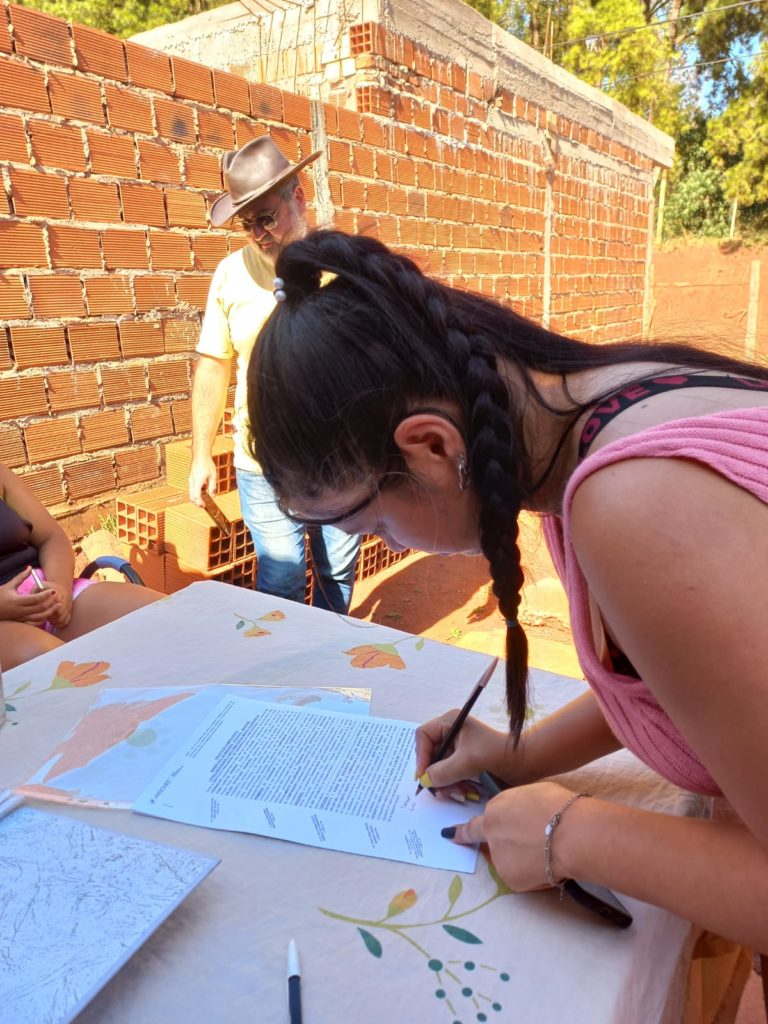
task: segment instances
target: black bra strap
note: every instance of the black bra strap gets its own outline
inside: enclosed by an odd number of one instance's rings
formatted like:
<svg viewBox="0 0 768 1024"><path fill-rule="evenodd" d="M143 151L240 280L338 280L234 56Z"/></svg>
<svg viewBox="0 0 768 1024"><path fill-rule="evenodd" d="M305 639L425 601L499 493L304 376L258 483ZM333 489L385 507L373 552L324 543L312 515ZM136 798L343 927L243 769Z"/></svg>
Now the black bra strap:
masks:
<svg viewBox="0 0 768 1024"><path fill-rule="evenodd" d="M582 431L579 443L578 457L580 461L585 457L591 444L603 428L617 415L637 402L662 392L691 387L721 387L759 391L768 391L768 381L736 376L689 374L667 374L640 380L626 386L619 391L605 399L592 411Z"/></svg>

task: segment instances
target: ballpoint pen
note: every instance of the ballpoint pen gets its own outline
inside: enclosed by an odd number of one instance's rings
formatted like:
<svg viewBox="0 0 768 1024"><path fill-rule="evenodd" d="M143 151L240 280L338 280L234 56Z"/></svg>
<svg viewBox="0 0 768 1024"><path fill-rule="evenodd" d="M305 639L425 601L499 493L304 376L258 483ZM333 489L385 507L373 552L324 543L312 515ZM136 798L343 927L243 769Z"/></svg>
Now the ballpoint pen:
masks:
<svg viewBox="0 0 768 1024"><path fill-rule="evenodd" d="M459 713L457 717L434 757L432 763L436 763L444 759L481 693L493 674L500 659L496 656L484 671ZM420 793L423 787L420 781L416 791L416 796Z"/></svg>
<svg viewBox="0 0 768 1024"><path fill-rule="evenodd" d="M291 938L288 948L287 970L289 1016L290 1024L302 1024L302 1013L300 979L300 966L296 942Z"/></svg>

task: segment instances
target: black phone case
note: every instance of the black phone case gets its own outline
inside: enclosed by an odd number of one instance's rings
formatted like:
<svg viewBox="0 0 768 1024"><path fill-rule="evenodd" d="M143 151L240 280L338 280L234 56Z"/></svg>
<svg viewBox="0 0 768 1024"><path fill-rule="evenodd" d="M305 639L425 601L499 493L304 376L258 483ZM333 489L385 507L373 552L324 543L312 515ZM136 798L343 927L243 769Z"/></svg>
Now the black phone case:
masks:
<svg viewBox="0 0 768 1024"><path fill-rule="evenodd" d="M567 879L564 883L564 889L577 903L594 913L600 916L608 923L622 929L629 927L633 921L632 916L611 890L586 883L580 883L572 879Z"/></svg>

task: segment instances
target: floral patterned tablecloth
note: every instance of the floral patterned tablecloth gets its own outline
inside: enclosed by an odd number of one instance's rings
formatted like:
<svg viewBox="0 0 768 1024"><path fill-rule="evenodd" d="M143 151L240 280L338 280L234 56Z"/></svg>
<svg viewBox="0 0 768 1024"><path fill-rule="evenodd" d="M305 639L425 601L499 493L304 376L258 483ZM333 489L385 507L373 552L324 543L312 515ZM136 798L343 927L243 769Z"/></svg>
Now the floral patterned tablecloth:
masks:
<svg viewBox="0 0 768 1024"><path fill-rule="evenodd" d="M691 925L662 910L627 899L636 924L620 933L552 892L513 895L482 856L472 876L316 849L255 836L197 828L120 811L50 806L52 811L221 857L221 865L170 917L78 1018L79 1024L183 1022L278 1024L286 1019L285 953L290 937L299 945L306 1024L465 1024L497 1021L518 1024L643 1024L678 1020L684 1000L687 960L695 935ZM31 775L95 700L100 687L184 686L218 683L265 685L369 687L372 691L371 713L418 722L463 702L487 661L486 656L211 581L197 584L3 675L8 718L0 733L0 787L17 785ZM699 804L622 751L565 778L567 784L626 802L682 814L700 813ZM583 682L534 670L531 715L546 714L583 691ZM496 724L503 723L503 684L501 667L477 707L478 716Z"/></svg>

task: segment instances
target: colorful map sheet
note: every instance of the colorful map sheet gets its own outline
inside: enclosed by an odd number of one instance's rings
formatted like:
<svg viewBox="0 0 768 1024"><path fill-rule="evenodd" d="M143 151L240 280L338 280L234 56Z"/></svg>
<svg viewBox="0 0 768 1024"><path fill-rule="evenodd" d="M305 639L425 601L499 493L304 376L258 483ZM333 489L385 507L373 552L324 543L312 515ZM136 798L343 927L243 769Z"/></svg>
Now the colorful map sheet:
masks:
<svg viewBox="0 0 768 1024"><path fill-rule="evenodd" d="M41 767L17 792L56 802L100 807L129 808L148 783L224 696L233 696L294 706L310 706L324 710L368 715L370 689L280 687L219 684L209 686L103 689L98 701L83 717L68 736L59 744Z"/></svg>

